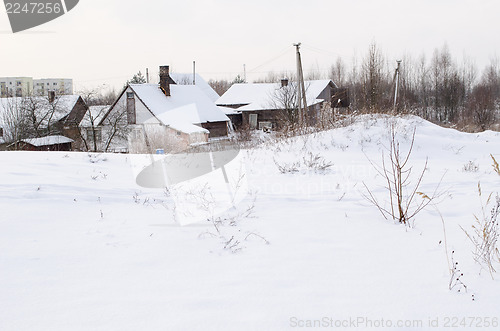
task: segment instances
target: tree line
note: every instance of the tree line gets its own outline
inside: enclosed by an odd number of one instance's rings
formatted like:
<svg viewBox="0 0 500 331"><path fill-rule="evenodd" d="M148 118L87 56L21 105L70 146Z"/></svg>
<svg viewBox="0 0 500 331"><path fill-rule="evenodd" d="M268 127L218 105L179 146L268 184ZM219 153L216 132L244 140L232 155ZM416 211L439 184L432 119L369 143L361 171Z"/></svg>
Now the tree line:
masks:
<svg viewBox="0 0 500 331"><path fill-rule="evenodd" d="M465 57L460 63L452 55L447 45L435 49L430 59L424 55L416 57L409 55L402 57L399 73L398 96L396 105L394 104L396 81L395 77L396 61L389 61L378 46L373 42L361 58L353 58L350 64L340 57L332 64L328 72L313 70L304 78L307 80L331 78L337 86L348 89L351 112L386 112L411 113L439 124L456 125L463 129L482 130L489 128L495 123L500 107L500 62L498 58L492 58L482 73L471 58ZM253 83L276 83L285 76L294 81L295 72L270 72L264 77L258 79ZM222 80L210 80L209 83L221 96L232 84L241 82L238 76L234 81Z"/></svg>
<svg viewBox="0 0 500 331"><path fill-rule="evenodd" d="M410 56L403 57L400 69L398 96L396 107L396 112L412 113L434 122L443 124L472 125L484 130L490 126L495 121L495 117L500 105L500 69L498 59L492 59L481 75L472 59L466 58L459 64L451 54L448 47L445 45L440 48L434 50L432 57L428 59L423 55L415 59ZM360 65L352 66L349 72L340 58L331 68L330 78L339 85L348 88L353 109L361 111L382 111L392 110L394 106L395 90L395 71L396 63L391 64L376 45L371 44Z"/></svg>

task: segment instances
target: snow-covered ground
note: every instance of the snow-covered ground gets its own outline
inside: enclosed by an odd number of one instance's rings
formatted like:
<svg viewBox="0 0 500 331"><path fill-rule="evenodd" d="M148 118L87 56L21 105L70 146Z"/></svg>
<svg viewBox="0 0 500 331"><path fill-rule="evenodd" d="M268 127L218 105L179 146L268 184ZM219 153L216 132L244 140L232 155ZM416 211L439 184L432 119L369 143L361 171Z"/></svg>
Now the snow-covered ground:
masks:
<svg viewBox="0 0 500 331"><path fill-rule="evenodd" d="M91 155L83 153L35 152L0 152L0 330L277 330L300 329L311 326L337 329L379 327L408 330L464 328L498 329L500 314L500 272L494 279L473 260L473 247L460 227L472 231L473 217L482 211L477 188L481 182L484 204L488 194L500 191L500 176L493 171L491 153L500 160L500 133L469 134L439 127L414 117L394 120L385 117L363 116L350 125L329 131L280 141L270 138L258 148L240 151L247 165L246 176L250 193L237 207L208 221L182 226L175 222L176 208L171 191L141 188L135 182L132 155ZM427 171L419 190L430 195L438 185L442 195L434 208L430 206L417 215L409 228L386 219L364 197L364 182L383 204L387 202L384 181L369 163L381 164L381 156L389 142L389 126L395 120L402 151L408 149L412 131L416 127L415 145L410 161L416 177L428 158ZM450 276L444 242L443 226L438 209L445 222L448 250L464 275L460 278L467 288L449 290ZM305 164L317 156L322 162L334 164L324 171L312 169ZM281 173L279 167L296 168L297 172Z"/></svg>

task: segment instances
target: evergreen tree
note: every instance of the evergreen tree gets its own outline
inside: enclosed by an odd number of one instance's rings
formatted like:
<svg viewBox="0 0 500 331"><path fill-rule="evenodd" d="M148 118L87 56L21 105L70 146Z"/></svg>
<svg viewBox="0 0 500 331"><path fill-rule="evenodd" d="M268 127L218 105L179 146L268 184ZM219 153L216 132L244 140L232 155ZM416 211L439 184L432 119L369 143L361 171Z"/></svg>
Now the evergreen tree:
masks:
<svg viewBox="0 0 500 331"><path fill-rule="evenodd" d="M132 79L127 81L127 84L142 84L146 83L146 79L145 78L141 72L140 70L138 73L134 75Z"/></svg>
<svg viewBox="0 0 500 331"><path fill-rule="evenodd" d="M245 83L246 83L245 79L243 78L238 74L232 82L232 84Z"/></svg>

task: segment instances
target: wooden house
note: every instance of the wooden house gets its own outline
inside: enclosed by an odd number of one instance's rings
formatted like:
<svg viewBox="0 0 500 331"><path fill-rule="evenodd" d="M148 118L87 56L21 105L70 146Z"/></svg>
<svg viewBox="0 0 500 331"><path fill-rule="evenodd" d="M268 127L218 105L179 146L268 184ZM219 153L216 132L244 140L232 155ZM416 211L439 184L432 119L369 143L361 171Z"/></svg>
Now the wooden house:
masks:
<svg viewBox="0 0 500 331"><path fill-rule="evenodd" d="M127 141L130 153L151 153L158 149L162 149L168 152L184 151L192 146L207 143L210 138L226 137L228 133L229 118L223 113L198 85L178 85L170 76L168 66L161 66L160 71L160 84L130 84L126 87L101 121L100 125L105 128L107 118L124 114L123 119L128 126L129 133ZM117 142L118 145L124 142Z"/></svg>
<svg viewBox="0 0 500 331"><path fill-rule="evenodd" d="M289 115L287 112L296 108L297 100L296 83L289 83L286 78L279 83L233 84L228 91L217 100L215 104L224 109L232 109L234 112L227 111L228 116L230 116L234 124L249 127L253 129L271 128L281 128ZM306 96L308 108L308 116L310 124L314 124L323 105L326 103L330 104L335 93L337 86L330 80L314 80L305 82Z"/></svg>
<svg viewBox="0 0 500 331"><path fill-rule="evenodd" d="M80 131L78 127L88 108L81 96L75 95L67 95L57 96L52 92L46 97L30 96L26 97L4 98L0 99L0 144L6 145L21 139L32 138L47 135L60 135L72 139L75 143L73 147L77 148L80 141ZM36 129L33 126L33 120L37 125Z"/></svg>

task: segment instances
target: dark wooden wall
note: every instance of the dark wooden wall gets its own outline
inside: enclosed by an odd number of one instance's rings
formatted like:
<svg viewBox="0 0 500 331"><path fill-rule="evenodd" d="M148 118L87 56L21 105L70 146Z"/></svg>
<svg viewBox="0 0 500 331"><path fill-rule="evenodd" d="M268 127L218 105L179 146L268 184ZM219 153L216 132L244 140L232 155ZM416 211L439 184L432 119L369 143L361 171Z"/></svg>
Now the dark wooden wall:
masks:
<svg viewBox="0 0 500 331"><path fill-rule="evenodd" d="M209 133L209 138L219 137L223 137L228 135L228 133L227 122L209 122L207 123L202 123L202 127L208 130L209 130L210 134Z"/></svg>

